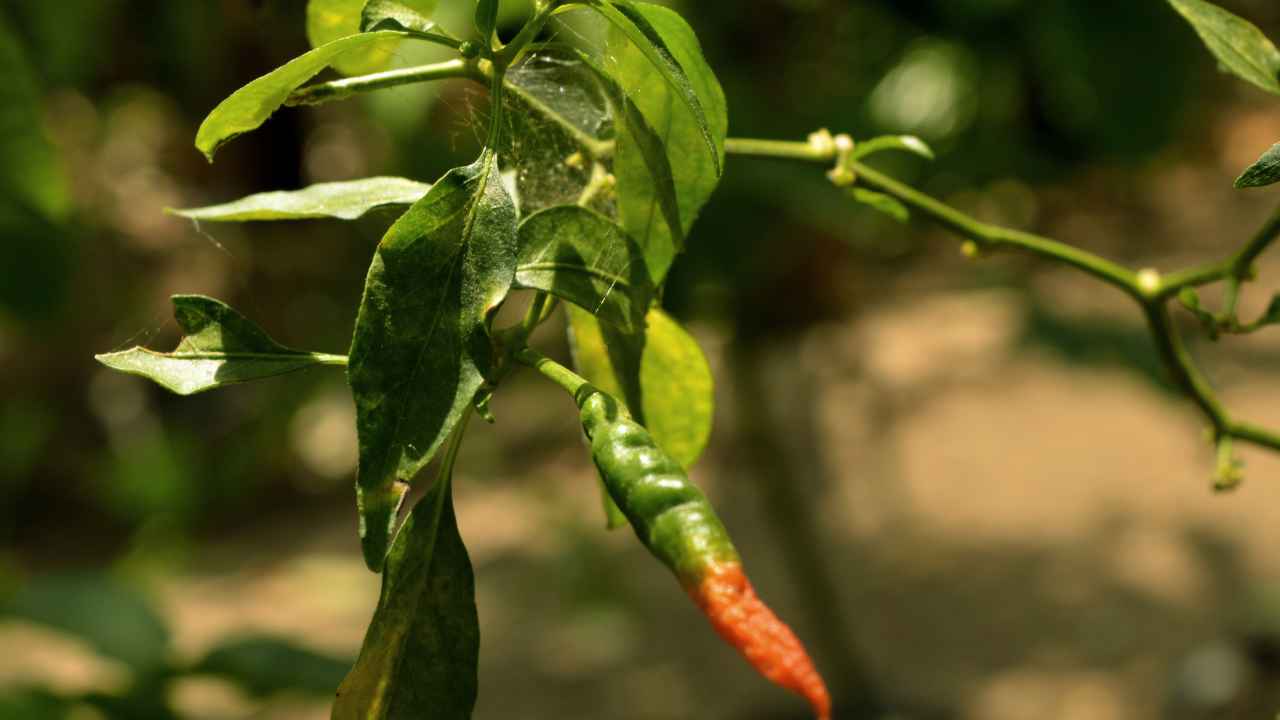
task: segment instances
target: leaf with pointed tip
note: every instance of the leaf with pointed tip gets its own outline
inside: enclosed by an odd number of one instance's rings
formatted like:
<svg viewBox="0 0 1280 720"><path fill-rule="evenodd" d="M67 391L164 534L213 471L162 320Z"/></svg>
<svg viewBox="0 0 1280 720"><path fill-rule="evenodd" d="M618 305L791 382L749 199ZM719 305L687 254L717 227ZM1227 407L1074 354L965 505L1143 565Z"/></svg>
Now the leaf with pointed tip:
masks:
<svg viewBox="0 0 1280 720"><path fill-rule="evenodd" d="M590 312L602 321L632 332L642 328L653 293L640 249L616 223L593 211L577 206L560 206L538 212L524 220L519 229L519 255L516 277L516 286L549 292Z"/></svg>
<svg viewBox="0 0 1280 720"><path fill-rule="evenodd" d="M648 429L660 447L687 469L694 464L703 451L710 436L714 406L713 378L707 361L696 341L679 323L657 307L650 309L646 317L647 327L643 333L629 334L599 323L588 313L571 306L568 310L570 341L574 362L580 374L605 392L624 399L633 416Z"/></svg>
<svg viewBox="0 0 1280 720"><path fill-rule="evenodd" d="M886 194L861 188L852 188L849 195L856 201L888 216L901 223L909 222L910 214L908 208L895 198Z"/></svg>
<svg viewBox="0 0 1280 720"><path fill-rule="evenodd" d="M406 37L408 33L392 31L380 31L347 36L316 48L242 87L220 103L205 119L197 132L196 145L212 163L214 154L222 145L240 135L258 128L287 100L291 93L326 68L347 54L368 48L381 41Z"/></svg>
<svg viewBox="0 0 1280 720"><path fill-rule="evenodd" d="M357 180L315 184L297 191L277 191L254 194L229 203L199 208L166 210L171 214L199 221L229 222L296 220L330 218L348 220L355 220L374 210L390 206L409 206L421 199L432 187L428 184L397 177L375 177Z"/></svg>
<svg viewBox="0 0 1280 720"><path fill-rule="evenodd" d="M622 32L610 33L608 46L612 75L648 121L642 125L625 113L618 118L619 136L614 167L621 224L645 251L649 271L656 284L661 284L701 210L719 184L719 169L706 161L703 129L710 134L717 158L723 158L723 146L728 127L727 109L723 90L702 55L696 35L677 13L662 7L640 3L632 6L637 16L645 18L647 26L662 38L665 46L687 72L687 78L703 112L696 119L687 107L672 98L673 91L661 75L653 73L649 58ZM657 129L656 137L670 169L677 208L666 209L665 168L654 162L655 151L646 126ZM673 217L681 223L681 231L672 233L671 227Z"/></svg>
<svg viewBox="0 0 1280 720"><path fill-rule="evenodd" d="M196 295L176 295L172 297L176 319L185 336L173 352L162 353L138 347L126 351L97 355L96 360L113 369L147 378L179 395L190 395L231 384L272 377L320 365L345 365L344 357L299 351L280 345L254 324L226 304L212 298Z"/></svg>
<svg viewBox="0 0 1280 720"><path fill-rule="evenodd" d="M486 45L491 41L497 25L499 6L499 0L478 0L475 15L475 23L483 41Z"/></svg>
<svg viewBox="0 0 1280 720"><path fill-rule="evenodd" d="M1234 186L1238 189L1261 187L1271 185L1280 181L1280 144L1276 144L1260 157L1258 161L1251 166L1235 181Z"/></svg>
<svg viewBox="0 0 1280 720"><path fill-rule="evenodd" d="M611 75L587 53L575 50L576 58L595 75L615 111L619 147L613 168L620 198L630 210L634 227L643 229L646 241L642 248L647 266L660 269L659 281L674 257L683 247L686 229L681 220L681 207L666 140L658 134L638 106ZM695 201L699 194L693 173L688 173L683 185L693 214L701 207ZM654 221L652 210L655 203L663 218L666 230L654 232L650 227ZM716 92L710 91L708 106L715 106ZM667 135L671 136L673 132L669 124ZM693 170L697 166L688 166L685 171ZM643 213L641 209L648 207L649 213ZM718 95L723 105L723 93Z"/></svg>
<svg viewBox="0 0 1280 720"><path fill-rule="evenodd" d="M1167 0L1171 5L1190 23L1205 45L1218 60L1222 68L1268 92L1280 95L1280 50L1253 24L1205 0Z"/></svg>
<svg viewBox="0 0 1280 720"><path fill-rule="evenodd" d="M591 6L631 43L659 73L671 91L687 109L704 142L717 179L721 173L723 161L722 141L717 141L709 120L708 109L704 108L702 99L691 81L690 69L682 63L690 58L689 53L677 54L677 48L670 46L671 36L656 26L655 19L660 19L670 28L669 16L674 16L684 28L689 28L675 12L659 6L623 0L589 0ZM690 29L688 33L692 43L685 42L684 50L697 49L696 59L701 60L696 38ZM709 72L709 69L697 68L697 73Z"/></svg>
<svg viewBox="0 0 1280 720"><path fill-rule="evenodd" d="M852 155L853 159L861 159L880 152L889 151L905 151L930 160L935 159L935 155L929 145L916 136L906 135L897 135L893 136L883 136L870 139L857 144Z"/></svg>
<svg viewBox="0 0 1280 720"><path fill-rule="evenodd" d="M430 17L435 8L436 0L368 0L361 13L360 28L362 32L373 32L381 30L397 30L407 32L413 37L457 48L461 43L438 26Z"/></svg>
<svg viewBox="0 0 1280 720"><path fill-rule="evenodd" d="M381 241L368 273L350 354L349 381L356 401L359 448L358 505L361 517L360 528L366 562L373 570L381 567L398 510L410 481L430 460L469 407L491 365L492 345L486 326L487 315L505 299L516 273L517 212L499 177L497 155L487 150L475 164L449 172L393 225Z"/></svg>
<svg viewBox="0 0 1280 720"><path fill-rule="evenodd" d="M472 567L456 523L449 477L442 477L413 510L396 537L386 561L380 598L357 661L339 688L331 716L332 720L387 720L405 718L430 718L434 720L468 720L474 707L478 684L479 629Z"/></svg>

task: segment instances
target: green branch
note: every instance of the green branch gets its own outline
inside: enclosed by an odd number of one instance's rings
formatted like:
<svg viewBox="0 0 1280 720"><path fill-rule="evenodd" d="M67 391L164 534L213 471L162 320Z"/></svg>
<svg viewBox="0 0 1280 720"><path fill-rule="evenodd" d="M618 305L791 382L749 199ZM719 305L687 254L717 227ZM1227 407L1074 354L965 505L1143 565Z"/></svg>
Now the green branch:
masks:
<svg viewBox="0 0 1280 720"><path fill-rule="evenodd" d="M518 61L528 47L536 38L564 0L537 0L535 4L534 13L512 40L495 55L494 61L501 67L508 67Z"/></svg>
<svg viewBox="0 0 1280 720"><path fill-rule="evenodd" d="M1163 281L1160 293L1162 297L1171 297L1184 288L1201 286L1224 280L1234 281L1237 288L1239 284L1252 279L1254 272L1253 266L1256 259L1280 237L1280 209L1277 209L1247 244L1233 255L1223 260L1171 274ZM1230 313L1234 316L1234 308L1230 308Z"/></svg>
<svg viewBox="0 0 1280 720"><path fill-rule="evenodd" d="M1140 281L1139 274L1112 261L1063 243L1029 233L1004 228L983 223L941 202L863 164L855 161L850 164L857 176L857 182L870 189L889 195L948 229L974 242L983 250L1018 250L1066 264L1093 276L1123 291L1140 302L1145 300L1149 292Z"/></svg>
<svg viewBox="0 0 1280 720"><path fill-rule="evenodd" d="M581 393L596 391L594 387L585 379L566 367L530 348L526 347L515 352L514 356L517 361L535 370L568 392L580 404L582 400Z"/></svg>
<svg viewBox="0 0 1280 720"><path fill-rule="evenodd" d="M316 105L332 101L347 99L357 94L409 84L456 78L468 78L483 81L487 78L479 71L477 60L455 59L439 63L410 67L315 84L297 90L286 101L286 106Z"/></svg>
<svg viewBox="0 0 1280 720"><path fill-rule="evenodd" d="M492 91L492 81L496 70L493 62L481 59L456 59L450 61L352 77L310 85L293 93L285 104L289 106L317 105L329 102L349 99L359 94L405 85L449 79L467 79L484 85ZM613 142L600 140L588 134L521 87L504 77L502 88L544 119L556 125L573 139L591 159L609 158L613 152Z"/></svg>
<svg viewBox="0 0 1280 720"><path fill-rule="evenodd" d="M1046 237L984 223L854 159L852 140L845 136L833 137L822 131L811 136L809 142L795 142L731 138L725 142L727 155L780 159L835 165L829 179L840 188L855 184L893 198L901 204L975 244L980 251L1019 251L1071 266L1124 292L1142 308L1157 348L1176 385L1208 419L1219 452L1216 486L1225 489L1239 483L1239 465L1232 456L1233 439L1280 451L1280 433L1234 420L1189 352L1170 314L1169 303L1181 290L1224 281L1228 282L1227 309L1232 325L1240 284L1252 278L1254 261L1280 237L1280 210L1276 211L1245 246L1226 259L1198 267L1161 275L1153 270L1136 271L1102 257Z"/></svg>

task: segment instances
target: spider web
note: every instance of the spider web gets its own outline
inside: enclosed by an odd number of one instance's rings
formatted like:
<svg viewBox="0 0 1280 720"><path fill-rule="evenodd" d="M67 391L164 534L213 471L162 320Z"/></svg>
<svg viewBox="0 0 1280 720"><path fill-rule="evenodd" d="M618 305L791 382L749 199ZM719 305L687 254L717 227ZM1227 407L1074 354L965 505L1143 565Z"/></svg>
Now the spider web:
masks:
<svg viewBox="0 0 1280 720"><path fill-rule="evenodd" d="M533 53L508 72L508 79L519 91L505 93L506 112L502 155L506 169L514 172L521 214L525 216L549 207L577 204L593 179L592 160L583 151L576 134L598 142L613 140L614 113L593 72L581 62L562 50L548 49ZM618 214L611 193L601 192L594 196L588 207L612 218ZM601 171L611 172L611 161L601 160ZM547 117L548 112L554 114L558 120Z"/></svg>

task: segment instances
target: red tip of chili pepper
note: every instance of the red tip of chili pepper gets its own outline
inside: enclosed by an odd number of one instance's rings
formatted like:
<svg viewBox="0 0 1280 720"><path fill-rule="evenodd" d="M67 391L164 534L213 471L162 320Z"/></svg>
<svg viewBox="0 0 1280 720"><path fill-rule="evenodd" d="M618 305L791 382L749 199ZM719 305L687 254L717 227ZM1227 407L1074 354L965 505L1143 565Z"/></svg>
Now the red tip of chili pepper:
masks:
<svg viewBox="0 0 1280 720"><path fill-rule="evenodd" d="M722 564L712 566L696 586L690 588L690 594L721 636L740 651L752 666L769 680L806 698L819 720L830 720L831 701L825 684L798 638L758 597L739 564Z"/></svg>

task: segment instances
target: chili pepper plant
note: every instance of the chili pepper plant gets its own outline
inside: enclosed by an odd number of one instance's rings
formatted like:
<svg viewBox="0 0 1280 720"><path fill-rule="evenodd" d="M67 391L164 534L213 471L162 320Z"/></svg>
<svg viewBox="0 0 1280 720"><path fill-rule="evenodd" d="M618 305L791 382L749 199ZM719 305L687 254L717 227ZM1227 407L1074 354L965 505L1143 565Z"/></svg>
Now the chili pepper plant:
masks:
<svg viewBox="0 0 1280 720"><path fill-rule="evenodd" d="M1254 261L1280 234L1280 211L1235 253L1204 265L1170 272L1128 267L1048 238L982 223L865 164L870 155L891 151L933 156L926 144L908 135L855 139L821 130L800 141L728 138L727 100L689 25L671 9L632 0L535 0L532 13L507 43L497 38L498 0L446 0L474 10L474 26L445 28L433 20L438 0L309 0L307 30L314 49L246 84L212 110L197 132L196 146L212 161L220 146L260 126L281 107L325 103L410 83L464 81L489 91L478 158L431 181L377 177L253 195L228 204L173 212L203 222L279 221L308 218L354 219L378 208L399 211L371 260L348 356L286 348L232 308L210 297L174 296L174 312L185 337L172 353L138 348L97 357L109 367L149 378L179 395L321 366L345 368L354 399L359 450L356 502L364 560L383 579L380 598L356 663L337 691L333 718L466 718L476 699L479 640L472 569L454 518L451 478L472 416L494 422L488 403L512 373L529 369L565 389L578 410L611 525L630 524L641 543L667 568L720 635L768 679L803 696L819 719L833 713L827 689L800 641L757 595L721 520L687 474L711 433L712 378L697 342L661 308L662 284L725 170L726 157L779 159L827 166L833 192L904 220L913 212L965 238L964 252L974 258L1014 250L1066 264L1125 294L1139 306L1176 386L1202 411L1219 454L1214 485L1225 490L1242 479L1232 444L1240 441L1280 451L1280 434L1237 419L1225 408L1189 353L1172 314L1180 303L1215 337L1252 332L1280 321L1280 296L1260 319L1242 322L1235 310L1243 284L1254 279ZM1188 20L1224 69L1273 94L1280 94L1280 53L1255 26L1203 0L1167 0ZM560 308L566 313L572 369L529 346L533 333ZM448 49L451 59L417 67L383 70L399 44L428 43ZM1236 181L1242 189L1280 182L1279 144ZM425 496L400 519L409 487L433 460L437 470ZM1203 306L1196 288L1223 283L1225 304L1216 312ZM503 326L498 310L527 298L522 321ZM329 67L348 77L313 83ZM578 32L584 22L600 26L595 34Z"/></svg>

